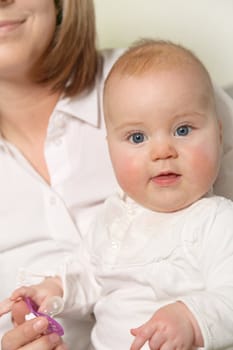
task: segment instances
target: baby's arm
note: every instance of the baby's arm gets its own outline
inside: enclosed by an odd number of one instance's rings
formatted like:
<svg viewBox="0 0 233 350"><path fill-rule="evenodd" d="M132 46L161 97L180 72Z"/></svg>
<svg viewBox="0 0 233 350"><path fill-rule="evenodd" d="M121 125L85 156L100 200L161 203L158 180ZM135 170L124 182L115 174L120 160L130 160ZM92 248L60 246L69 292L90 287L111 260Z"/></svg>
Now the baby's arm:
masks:
<svg viewBox="0 0 233 350"><path fill-rule="evenodd" d="M177 302L165 306L159 309L148 322L137 328L131 329L131 332L135 337L130 350L140 350L144 344L148 341L151 350L158 350L163 347L169 350L189 350L193 347L200 347L204 346L201 332L197 322L187 307L181 302Z"/></svg>

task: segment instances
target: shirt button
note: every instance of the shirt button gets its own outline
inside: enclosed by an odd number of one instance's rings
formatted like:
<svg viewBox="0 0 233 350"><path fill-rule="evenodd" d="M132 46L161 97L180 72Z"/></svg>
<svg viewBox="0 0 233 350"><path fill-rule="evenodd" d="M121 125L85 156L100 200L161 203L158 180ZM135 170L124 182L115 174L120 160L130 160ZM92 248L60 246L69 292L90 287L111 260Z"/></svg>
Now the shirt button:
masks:
<svg viewBox="0 0 233 350"><path fill-rule="evenodd" d="M120 245L120 243L118 241L114 240L113 241L112 239L111 244L112 249L117 250L115 249L119 249Z"/></svg>

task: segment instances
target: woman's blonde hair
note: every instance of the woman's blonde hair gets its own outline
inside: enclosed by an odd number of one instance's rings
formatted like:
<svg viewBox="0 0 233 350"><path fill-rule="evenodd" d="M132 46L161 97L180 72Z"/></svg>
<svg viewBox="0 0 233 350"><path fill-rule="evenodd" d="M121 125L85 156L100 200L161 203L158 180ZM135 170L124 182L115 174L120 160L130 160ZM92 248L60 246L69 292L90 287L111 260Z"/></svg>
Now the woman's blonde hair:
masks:
<svg viewBox="0 0 233 350"><path fill-rule="evenodd" d="M82 92L93 85L98 67L98 56L96 48L96 37L95 18L94 5L92 0L54 0L57 11L57 24L53 39L43 56L38 60L37 64L33 67L32 74L33 79L37 82L51 85L54 91L63 91L68 97Z"/></svg>

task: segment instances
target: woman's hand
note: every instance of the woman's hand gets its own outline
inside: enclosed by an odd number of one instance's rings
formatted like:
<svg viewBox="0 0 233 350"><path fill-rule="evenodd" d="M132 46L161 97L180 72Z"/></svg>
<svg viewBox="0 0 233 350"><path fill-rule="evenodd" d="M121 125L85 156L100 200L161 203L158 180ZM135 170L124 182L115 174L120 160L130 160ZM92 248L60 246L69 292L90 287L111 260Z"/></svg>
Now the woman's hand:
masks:
<svg viewBox="0 0 233 350"><path fill-rule="evenodd" d="M25 303L21 301L14 304L12 308L12 315L13 321L16 327L5 334L2 339L1 344L1 350L62 350L67 350L66 346L58 335L54 333L47 335L42 335L46 330L48 326L48 322L46 318L41 317L28 321L24 322L25 316L28 312L27 307Z"/></svg>
<svg viewBox="0 0 233 350"><path fill-rule="evenodd" d="M40 349L47 350L67 350L67 348L62 342L61 338L55 333L40 336L46 329L48 325L46 318L38 318L33 320L24 322L24 323L8 332L3 336L1 343L1 350L42 350Z"/></svg>

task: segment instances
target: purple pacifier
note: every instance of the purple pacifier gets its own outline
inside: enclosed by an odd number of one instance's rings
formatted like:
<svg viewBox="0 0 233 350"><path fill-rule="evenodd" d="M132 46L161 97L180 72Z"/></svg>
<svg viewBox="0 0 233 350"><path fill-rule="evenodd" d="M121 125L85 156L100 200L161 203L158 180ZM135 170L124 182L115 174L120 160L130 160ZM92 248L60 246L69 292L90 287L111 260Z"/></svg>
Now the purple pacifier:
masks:
<svg viewBox="0 0 233 350"><path fill-rule="evenodd" d="M60 336L64 335L64 330L62 326L55 320L53 318L54 315L57 314L62 311L63 307L63 299L59 297L55 296L55 297L50 298L48 304L47 303L47 308L45 312L42 312L38 311L38 305L32 300L28 297L25 297L24 299L30 311L30 313L34 315L34 317L38 317L41 316L46 317L49 323L46 331L45 334L56 333Z"/></svg>

